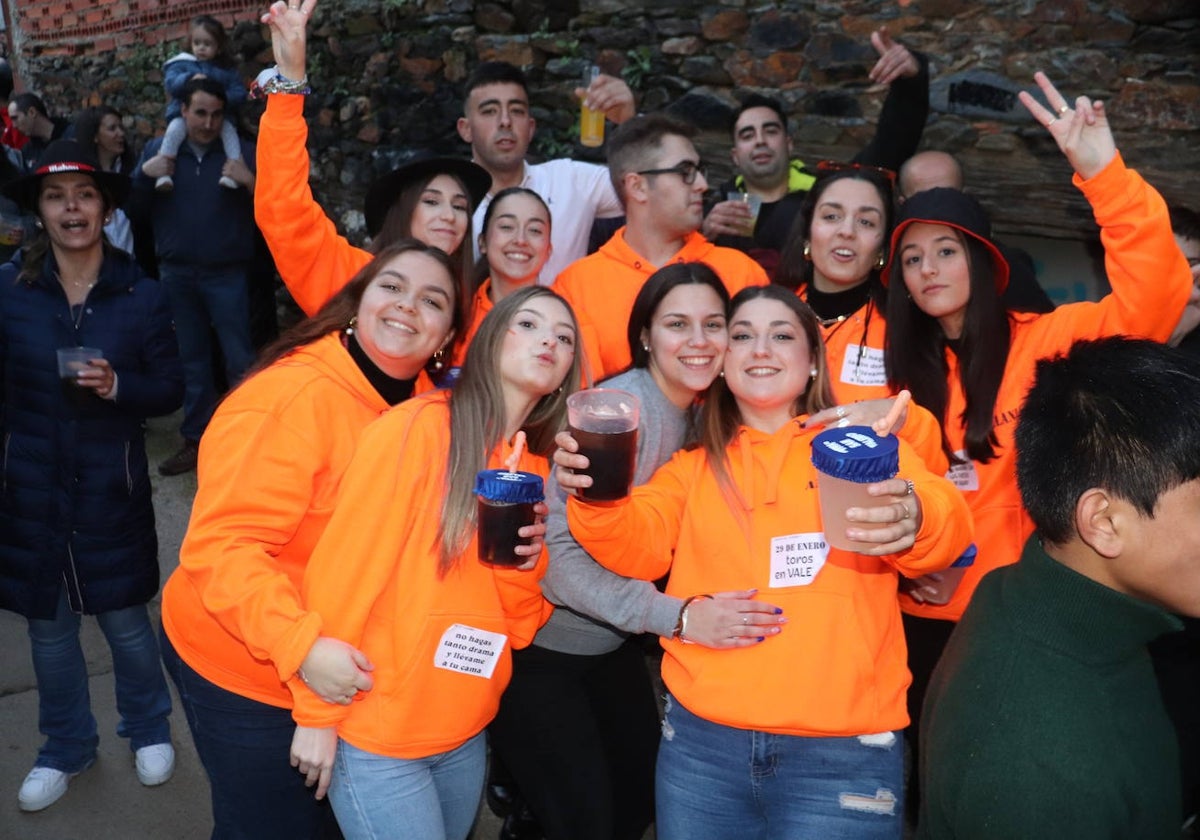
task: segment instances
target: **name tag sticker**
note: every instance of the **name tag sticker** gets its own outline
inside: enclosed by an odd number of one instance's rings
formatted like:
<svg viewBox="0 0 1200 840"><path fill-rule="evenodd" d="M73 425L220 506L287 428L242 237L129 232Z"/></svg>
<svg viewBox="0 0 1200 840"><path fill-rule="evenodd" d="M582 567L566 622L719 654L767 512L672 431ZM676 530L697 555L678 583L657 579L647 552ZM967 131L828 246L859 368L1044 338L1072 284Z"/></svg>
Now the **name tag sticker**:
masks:
<svg viewBox="0 0 1200 840"><path fill-rule="evenodd" d="M965 450L955 452L956 457L964 460L960 463L952 463L945 477L950 481L961 491L977 491L979 487L979 479L974 462L968 459Z"/></svg>
<svg viewBox="0 0 1200 840"><path fill-rule="evenodd" d="M849 343L846 348L841 373L841 381L848 384L867 386L885 386L887 381L883 350Z"/></svg>
<svg viewBox="0 0 1200 840"><path fill-rule="evenodd" d="M812 583L825 564L829 549L823 532L812 532L775 537L771 541L771 565L770 588L806 586Z"/></svg>
<svg viewBox="0 0 1200 840"><path fill-rule="evenodd" d="M486 679L491 678L507 640L506 634L483 630L460 624L453 624L444 633L435 653L434 667L482 677Z"/></svg>

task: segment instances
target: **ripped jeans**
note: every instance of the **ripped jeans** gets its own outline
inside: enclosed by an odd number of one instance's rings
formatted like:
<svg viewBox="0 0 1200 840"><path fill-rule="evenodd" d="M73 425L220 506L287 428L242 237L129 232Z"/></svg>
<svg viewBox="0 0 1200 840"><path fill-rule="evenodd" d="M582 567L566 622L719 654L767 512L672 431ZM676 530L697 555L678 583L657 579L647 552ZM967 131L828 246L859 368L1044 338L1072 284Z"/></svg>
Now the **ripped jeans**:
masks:
<svg viewBox="0 0 1200 840"><path fill-rule="evenodd" d="M901 838L903 831L903 739L895 731L860 737L800 737L739 729L714 723L692 714L668 694L656 772L657 836L661 840L783 840L853 838Z"/></svg>

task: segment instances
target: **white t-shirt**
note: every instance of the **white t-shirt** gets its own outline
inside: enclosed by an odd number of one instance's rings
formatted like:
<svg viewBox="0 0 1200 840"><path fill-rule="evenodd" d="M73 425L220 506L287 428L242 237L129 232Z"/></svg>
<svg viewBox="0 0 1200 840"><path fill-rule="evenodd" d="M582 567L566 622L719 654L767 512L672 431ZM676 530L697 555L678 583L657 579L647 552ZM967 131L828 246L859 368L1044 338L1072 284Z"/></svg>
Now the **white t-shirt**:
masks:
<svg viewBox="0 0 1200 840"><path fill-rule="evenodd" d="M557 159L539 164L525 164L525 176L521 185L536 192L546 201L551 213L551 238L553 252L540 274L538 284L549 285L567 265L586 255L593 219L618 217L624 212L613 187L606 166L567 159ZM482 231L483 219L491 199L488 195L474 212L473 222L475 259L479 259L478 238Z"/></svg>

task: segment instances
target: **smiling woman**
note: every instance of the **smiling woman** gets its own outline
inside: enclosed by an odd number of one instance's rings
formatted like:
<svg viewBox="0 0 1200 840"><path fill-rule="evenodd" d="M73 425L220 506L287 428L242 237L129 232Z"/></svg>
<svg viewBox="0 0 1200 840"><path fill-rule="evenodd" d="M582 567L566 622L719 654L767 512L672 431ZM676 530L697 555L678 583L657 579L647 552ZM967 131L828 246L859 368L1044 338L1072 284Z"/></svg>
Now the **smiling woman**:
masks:
<svg viewBox="0 0 1200 840"><path fill-rule="evenodd" d="M301 598L301 581L313 546L329 519L342 477L362 431L386 409L410 397L431 355L450 341L459 325L456 287L449 258L438 249L405 239L382 251L317 313L279 338L216 411L199 451L200 481L177 569L163 589L164 660L179 688L194 740L212 788L213 816L217 836L317 837L332 820L328 807L316 801L288 762L293 729L291 708L296 694L306 692L319 702L340 702L371 686L368 660L355 649L323 634L320 617Z"/></svg>

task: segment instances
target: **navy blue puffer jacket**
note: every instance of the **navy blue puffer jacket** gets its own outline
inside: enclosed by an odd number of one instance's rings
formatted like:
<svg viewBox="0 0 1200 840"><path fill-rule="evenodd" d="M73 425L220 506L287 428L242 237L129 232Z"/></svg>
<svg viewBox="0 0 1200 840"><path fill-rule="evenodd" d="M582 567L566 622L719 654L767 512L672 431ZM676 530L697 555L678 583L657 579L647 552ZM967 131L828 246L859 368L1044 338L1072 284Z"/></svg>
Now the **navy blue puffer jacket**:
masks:
<svg viewBox="0 0 1200 840"><path fill-rule="evenodd" d="M158 590L157 545L143 434L143 418L173 412L182 402L183 378L171 316L159 283L145 278L131 258L120 252L106 250L101 274L82 307L72 311L57 278L53 253L47 255L42 275L33 282L18 280L21 256L0 267L0 442L0 607L33 618L53 618L61 587L65 585L73 611L95 614L147 602ZM99 348L118 376L117 397L112 401L58 380L56 348L76 346Z"/></svg>

